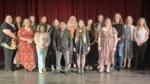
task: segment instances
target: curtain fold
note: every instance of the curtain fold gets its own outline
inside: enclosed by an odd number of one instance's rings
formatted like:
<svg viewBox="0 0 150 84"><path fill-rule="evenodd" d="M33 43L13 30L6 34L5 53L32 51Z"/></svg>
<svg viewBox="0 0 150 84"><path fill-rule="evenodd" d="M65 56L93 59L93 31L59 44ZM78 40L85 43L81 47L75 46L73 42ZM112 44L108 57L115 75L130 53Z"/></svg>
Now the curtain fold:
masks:
<svg viewBox="0 0 150 84"><path fill-rule="evenodd" d="M140 1L142 0L0 0L0 22L3 22L4 15L9 14L10 14L14 17L17 15L19 15L23 17L24 18L29 16L30 15L35 15L39 20L39 17L44 16L44 15L48 17L48 22L50 22L54 19L57 18L61 20L68 21L66 20L70 17L69 16L73 15L77 16L78 19L82 19L86 20L90 18L96 21L97 15L102 14L107 17L113 17L113 16L115 12L120 12L124 18L126 15L130 15L133 16L136 21L139 16L140 16L141 12L141 5Z"/></svg>
<svg viewBox="0 0 150 84"><path fill-rule="evenodd" d="M150 5L150 0L0 0L0 23L2 23L4 19L5 15L9 14L13 16L14 17L18 15L19 15L24 18L28 18L31 14L32 15L36 16L36 18L38 21L41 16L45 16L48 18L48 22L51 23L51 21L57 18L62 21L62 20L67 22L69 16L73 15L77 16L78 19L83 19L86 21L89 19L93 19L95 22L99 14L103 14L106 17L113 17L114 13L118 12L121 13L124 18L128 15L134 16L133 17L135 22L141 16L145 16L149 24L150 22ZM150 49L148 44L147 54L150 60L150 53L148 53L149 49ZM2 51L0 48L0 59L2 59L3 53L2 55Z"/></svg>

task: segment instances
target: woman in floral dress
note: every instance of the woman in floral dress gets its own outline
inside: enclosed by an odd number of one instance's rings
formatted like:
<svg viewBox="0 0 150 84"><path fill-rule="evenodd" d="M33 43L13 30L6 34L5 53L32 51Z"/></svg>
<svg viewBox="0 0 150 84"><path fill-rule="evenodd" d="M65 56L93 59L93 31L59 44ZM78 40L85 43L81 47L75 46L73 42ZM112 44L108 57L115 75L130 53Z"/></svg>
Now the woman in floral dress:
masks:
<svg viewBox="0 0 150 84"><path fill-rule="evenodd" d="M100 54L98 55L100 55L99 58L99 68L100 66L99 72L104 72L105 68L105 64L107 66L106 71L106 72L110 72L110 66L114 61L114 54L116 50L117 38L117 31L112 26L110 18L106 18L105 22L105 26L100 30L98 38L98 49Z"/></svg>
<svg viewBox="0 0 150 84"><path fill-rule="evenodd" d="M23 27L19 30L18 34L19 40L19 50L18 48L19 52L19 61L20 63L26 70L31 71L36 67L36 63L35 54L36 54L34 40L34 33L31 28L31 22L27 19L25 19L23 23Z"/></svg>

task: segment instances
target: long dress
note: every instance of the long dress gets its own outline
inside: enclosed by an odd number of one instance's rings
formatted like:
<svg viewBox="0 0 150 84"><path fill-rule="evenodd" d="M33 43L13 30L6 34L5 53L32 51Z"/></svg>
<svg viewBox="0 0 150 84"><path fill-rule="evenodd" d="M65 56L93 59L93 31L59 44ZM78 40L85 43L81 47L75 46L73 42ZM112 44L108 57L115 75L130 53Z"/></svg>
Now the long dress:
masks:
<svg viewBox="0 0 150 84"><path fill-rule="evenodd" d="M99 64L102 65L111 65L113 61L114 53L113 49L115 46L115 34L117 34L117 31L115 29L114 27L112 31L104 31L103 29L99 32L99 36L101 40L100 39L101 51L98 53L100 53L99 56L100 54L99 59Z"/></svg>
<svg viewBox="0 0 150 84"><path fill-rule="evenodd" d="M36 66L36 61L35 54L36 56L35 44L34 43L28 44L27 42L20 39L19 40L19 47L18 51L19 49L18 53L19 51L18 55L19 53L18 59L19 57L19 62L23 67L29 71L32 71ZM33 39L34 37L34 32L32 31L28 31L24 29L26 28L23 28L19 30L18 35L19 38L24 37L22 38Z"/></svg>
<svg viewBox="0 0 150 84"><path fill-rule="evenodd" d="M97 44L96 39L96 30L93 28L90 29L92 30L87 31L90 39L90 50L86 57L86 65L95 66L93 65L97 64L98 56Z"/></svg>
<svg viewBox="0 0 150 84"><path fill-rule="evenodd" d="M125 46L125 57L126 59L131 58L133 58L133 41L134 43L133 37L133 33L135 29L134 26L130 25L132 26L129 26L125 25L124 30Z"/></svg>

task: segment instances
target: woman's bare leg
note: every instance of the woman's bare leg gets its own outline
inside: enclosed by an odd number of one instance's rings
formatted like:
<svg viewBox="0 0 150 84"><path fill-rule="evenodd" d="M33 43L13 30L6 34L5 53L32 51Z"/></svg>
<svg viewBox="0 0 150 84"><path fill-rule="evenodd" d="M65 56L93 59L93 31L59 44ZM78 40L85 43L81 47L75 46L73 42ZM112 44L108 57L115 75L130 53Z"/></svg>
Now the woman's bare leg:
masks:
<svg viewBox="0 0 150 84"><path fill-rule="evenodd" d="M128 61L128 68L132 67L131 66L131 58L129 58Z"/></svg>
<svg viewBox="0 0 150 84"><path fill-rule="evenodd" d="M124 60L124 64L123 66L125 69L127 60L125 57Z"/></svg>

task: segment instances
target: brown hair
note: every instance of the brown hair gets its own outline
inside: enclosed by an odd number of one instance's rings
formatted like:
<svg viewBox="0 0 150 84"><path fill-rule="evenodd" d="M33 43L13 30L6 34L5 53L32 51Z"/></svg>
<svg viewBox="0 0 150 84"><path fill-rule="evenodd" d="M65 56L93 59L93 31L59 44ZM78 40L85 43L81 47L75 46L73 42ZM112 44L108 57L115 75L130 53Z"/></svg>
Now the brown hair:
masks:
<svg viewBox="0 0 150 84"><path fill-rule="evenodd" d="M116 24L115 19L118 14L119 16L119 24L124 24L122 17L120 13L116 13L113 18L113 24Z"/></svg>
<svg viewBox="0 0 150 84"><path fill-rule="evenodd" d="M26 18L26 19L23 20L22 27L25 27L25 20L28 20L30 23L29 27L33 28L32 27L31 22L30 20Z"/></svg>
<svg viewBox="0 0 150 84"><path fill-rule="evenodd" d="M41 18L40 16L40 21L38 22L42 23L42 19L44 18L48 19L47 18L46 16L42 16Z"/></svg>
<svg viewBox="0 0 150 84"><path fill-rule="evenodd" d="M113 31L112 23L111 18L107 17L104 21L105 23L108 19L109 20L111 24L109 28L110 31ZM105 26L106 28L106 25Z"/></svg>
<svg viewBox="0 0 150 84"><path fill-rule="evenodd" d="M38 31L39 33L42 26L44 28L44 32L46 32L46 28L47 28L45 24L40 24L39 27L39 31Z"/></svg>
<svg viewBox="0 0 150 84"><path fill-rule="evenodd" d="M81 18L78 23L78 26L76 30L75 41L76 43L78 41L80 36L81 35L85 43L86 41L86 32L87 34L85 24L83 20ZM83 24L83 26L81 27L79 26L79 22L82 22ZM80 30L82 30L81 34L80 34Z"/></svg>

